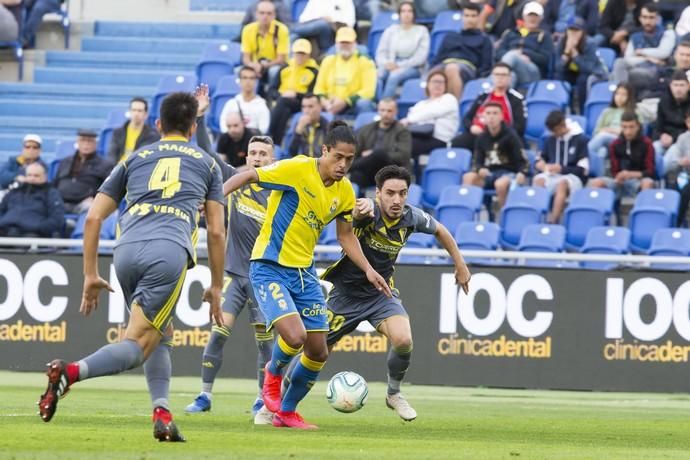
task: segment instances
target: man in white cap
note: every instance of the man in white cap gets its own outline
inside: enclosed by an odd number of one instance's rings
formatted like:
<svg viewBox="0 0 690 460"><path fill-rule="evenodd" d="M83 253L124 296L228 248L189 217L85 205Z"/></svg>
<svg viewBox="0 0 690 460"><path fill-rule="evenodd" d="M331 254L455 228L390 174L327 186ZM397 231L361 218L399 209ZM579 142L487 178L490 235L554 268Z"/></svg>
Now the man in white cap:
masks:
<svg viewBox="0 0 690 460"><path fill-rule="evenodd" d="M26 167L34 162L41 161L40 157L41 151L42 140L40 136L36 134L27 134L23 139L23 148L21 154L16 156L10 157L8 161L0 168L0 190L7 189L13 182L23 183L25 180Z"/></svg>
<svg viewBox="0 0 690 460"><path fill-rule="evenodd" d="M321 98L323 109L334 115L347 113L355 115L362 112L375 111L375 106L372 101L375 95L377 79L377 72L374 62L366 56L360 55L357 49L357 35L354 29L347 27L341 27L336 35L337 54L328 56L323 60L316 82L314 93Z"/></svg>
<svg viewBox="0 0 690 460"><path fill-rule="evenodd" d="M544 12L543 6L538 1L533 1L526 4L522 13L522 23L514 29L507 30L500 39L500 43L496 55L499 60L510 65L513 70L513 87L516 88L520 85L525 85L546 77L548 71L549 63L554 51L553 43L549 34L540 27Z"/></svg>

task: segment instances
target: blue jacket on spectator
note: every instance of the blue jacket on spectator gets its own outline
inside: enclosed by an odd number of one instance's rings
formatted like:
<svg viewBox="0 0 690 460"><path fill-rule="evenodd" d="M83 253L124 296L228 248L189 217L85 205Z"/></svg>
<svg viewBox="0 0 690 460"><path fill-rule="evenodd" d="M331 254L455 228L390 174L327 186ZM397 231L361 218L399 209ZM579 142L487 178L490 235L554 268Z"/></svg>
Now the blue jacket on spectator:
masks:
<svg viewBox="0 0 690 460"><path fill-rule="evenodd" d="M10 227L14 227L21 233L36 233L45 237L51 237L61 231L64 221L64 204L59 192L48 183L39 185L24 183L6 193L0 204L0 229L5 230Z"/></svg>
<svg viewBox="0 0 690 460"><path fill-rule="evenodd" d="M559 44L556 57L555 74L556 79L563 79L563 74L568 71L578 73L582 75L589 75L597 71L602 74L604 70L596 53L597 47L593 40L585 37L586 41L583 50L574 58L569 62L564 62L561 56L565 43L564 37ZM576 68L570 68L571 63L576 65Z"/></svg>
<svg viewBox="0 0 690 460"><path fill-rule="evenodd" d="M445 35L432 65L442 64L445 59L462 59L470 62L477 68L477 76L484 76L488 74L493 63L493 46L491 41L487 34L477 29L471 30L463 30L459 32L450 32Z"/></svg>
<svg viewBox="0 0 690 460"><path fill-rule="evenodd" d="M545 139L543 149L540 153L540 158L548 164L558 164L562 166L561 174L565 175L569 174L573 174L579 177L583 184L586 184L588 169L588 139L579 124L572 122L566 121L569 131L564 137L557 138L551 134Z"/></svg>
<svg viewBox="0 0 690 460"><path fill-rule="evenodd" d="M0 189L6 189L15 181L15 177L19 175L23 175L25 172L25 165L19 162L20 154L9 158L6 164L0 168ZM45 166L45 165L40 159L36 161L38 161ZM46 170L48 169L46 166Z"/></svg>
<svg viewBox="0 0 690 460"><path fill-rule="evenodd" d="M549 66L554 50L553 42L550 35L543 30L529 32L524 38L519 30L514 29L506 31L501 39L499 47L496 54L496 59L499 60L509 51L516 49L521 49L524 54L528 56L533 63L539 68L542 78L546 78L548 74Z"/></svg>

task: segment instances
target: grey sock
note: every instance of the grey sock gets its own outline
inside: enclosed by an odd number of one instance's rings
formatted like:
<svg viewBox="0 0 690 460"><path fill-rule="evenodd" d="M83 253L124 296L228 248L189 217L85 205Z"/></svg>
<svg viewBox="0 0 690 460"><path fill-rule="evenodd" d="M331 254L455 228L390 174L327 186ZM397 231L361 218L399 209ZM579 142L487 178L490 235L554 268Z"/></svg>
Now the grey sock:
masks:
<svg viewBox="0 0 690 460"><path fill-rule="evenodd" d="M141 365L143 361L143 349L133 340L126 339L121 342L104 346L92 354L79 361L79 381L97 377L117 374Z"/></svg>
<svg viewBox="0 0 690 460"><path fill-rule="evenodd" d="M222 365L223 357L223 350L226 342L229 337L231 330L225 326L221 327L214 326L212 332L211 336L204 350L202 361L202 392L211 394L214 381Z"/></svg>
<svg viewBox="0 0 690 460"><path fill-rule="evenodd" d="M402 350L391 347L389 351L387 360L388 370L388 394L392 395L400 392L400 385L410 364L412 347L410 344L410 347Z"/></svg>
<svg viewBox="0 0 690 460"><path fill-rule="evenodd" d="M258 350L257 359L257 376L259 391L261 393L263 387L265 372L265 366L271 359L274 340L272 332L255 332L256 345Z"/></svg>
<svg viewBox="0 0 690 460"><path fill-rule="evenodd" d="M170 381L172 369L171 356L171 347L172 349L171 337L164 337L148 358L144 364L144 370L146 377L153 408L160 407L170 410L168 401Z"/></svg>

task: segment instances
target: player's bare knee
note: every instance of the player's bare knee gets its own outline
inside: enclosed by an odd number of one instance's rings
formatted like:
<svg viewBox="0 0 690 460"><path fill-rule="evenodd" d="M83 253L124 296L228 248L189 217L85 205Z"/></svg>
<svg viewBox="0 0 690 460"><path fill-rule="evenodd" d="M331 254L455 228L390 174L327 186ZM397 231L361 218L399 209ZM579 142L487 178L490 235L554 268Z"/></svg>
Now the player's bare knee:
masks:
<svg viewBox="0 0 690 460"><path fill-rule="evenodd" d="M305 350L305 354L310 360L322 363L326 362L329 356L329 352L327 347L323 347L322 349L312 350Z"/></svg>
<svg viewBox="0 0 690 460"><path fill-rule="evenodd" d="M394 349L399 350L411 350L413 343L412 336L409 334L401 334L396 336L391 336L391 345Z"/></svg>
<svg viewBox="0 0 690 460"><path fill-rule="evenodd" d="M297 331L290 330L288 331L282 331L281 336L284 342L290 347L295 349L299 349L304 346L307 338L307 334L305 330Z"/></svg>

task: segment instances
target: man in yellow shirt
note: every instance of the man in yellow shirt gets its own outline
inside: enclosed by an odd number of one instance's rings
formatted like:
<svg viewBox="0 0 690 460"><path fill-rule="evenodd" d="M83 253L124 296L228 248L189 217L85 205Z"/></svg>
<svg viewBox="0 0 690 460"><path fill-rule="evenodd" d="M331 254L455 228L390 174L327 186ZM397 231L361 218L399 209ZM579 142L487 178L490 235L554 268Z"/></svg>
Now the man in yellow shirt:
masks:
<svg viewBox="0 0 690 460"><path fill-rule="evenodd" d="M145 123L148 117L148 104L145 98L135 97L130 101L129 110L130 119L121 127L114 130L108 147L107 156L111 163L116 164L125 160L134 151L144 146L157 142L160 138L158 132Z"/></svg>
<svg viewBox="0 0 690 460"><path fill-rule="evenodd" d="M311 44L307 39L296 39L292 47L293 57L289 60L287 65L280 70L278 78L278 91L279 97L271 113L271 119L269 133L276 145L281 144L287 124L291 116L300 110L300 104L303 96L313 91L318 71L318 64L310 57L312 49Z"/></svg>
<svg viewBox="0 0 690 460"><path fill-rule="evenodd" d="M372 100L375 96L377 76L377 72L374 62L367 57L359 54L356 42L357 36L355 30L349 27L341 27L336 34L336 41L337 53L326 57L322 63L316 83L314 93L321 98L324 110L334 115L355 115L362 112L375 111L375 106Z"/></svg>
<svg viewBox="0 0 690 460"><path fill-rule="evenodd" d="M269 87L274 87L281 67L285 64L289 49L289 31L287 26L277 21L275 5L269 1L261 1L257 3L256 12L257 21L246 25L242 30L241 39L242 63L246 66L253 68L261 78L262 82L268 83ZM259 91L264 95L264 91Z"/></svg>
<svg viewBox="0 0 690 460"><path fill-rule="evenodd" d="M314 430L317 426L306 423L296 411L297 404L304 398L316 381L328 355L326 340L329 327L325 301L314 265L313 252L322 231L330 221L337 219L337 237L344 251L363 272L375 289L390 297L391 291L385 280L375 271L365 257L359 242L353 232L352 213L355 206L355 196L349 180L345 176L354 160L356 140L350 128L342 121L335 121L331 125L323 145L321 159L300 156L232 176L223 186L226 195L249 183L258 182L260 186L273 190L268 200L266 217L253 249L250 265L250 277L257 301L266 318L267 332L275 327L279 335L274 346L272 358L266 368L263 392L265 407L274 414L273 426ZM281 397L281 374L290 361L304 348L304 352L296 366L285 394Z"/></svg>

